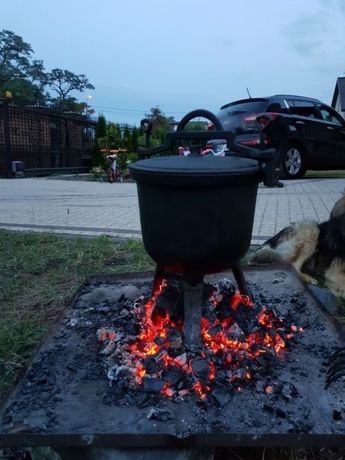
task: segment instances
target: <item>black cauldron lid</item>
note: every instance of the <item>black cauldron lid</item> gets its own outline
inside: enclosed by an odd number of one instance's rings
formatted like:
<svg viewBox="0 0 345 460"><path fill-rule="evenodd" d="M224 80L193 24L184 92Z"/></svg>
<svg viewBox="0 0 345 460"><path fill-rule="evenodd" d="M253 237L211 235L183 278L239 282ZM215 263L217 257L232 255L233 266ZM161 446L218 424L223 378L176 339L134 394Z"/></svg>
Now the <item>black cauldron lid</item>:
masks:
<svg viewBox="0 0 345 460"><path fill-rule="evenodd" d="M129 168L135 180L139 183L147 183L166 186L213 186L249 184L258 183L262 178L262 174L259 169L258 162L254 160L236 157L204 156L173 156L151 157L153 158L138 161L129 165Z"/></svg>

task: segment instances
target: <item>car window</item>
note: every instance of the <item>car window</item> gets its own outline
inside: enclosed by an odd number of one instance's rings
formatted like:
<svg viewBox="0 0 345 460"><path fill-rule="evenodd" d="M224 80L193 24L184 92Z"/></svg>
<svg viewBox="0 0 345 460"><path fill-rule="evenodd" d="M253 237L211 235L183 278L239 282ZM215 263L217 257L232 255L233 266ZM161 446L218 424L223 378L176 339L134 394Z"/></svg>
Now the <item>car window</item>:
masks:
<svg viewBox="0 0 345 460"><path fill-rule="evenodd" d="M289 105L290 109L290 113L301 116L308 117L316 118L320 118L316 108L313 102L304 100L296 99L292 99L294 100L289 100L287 101Z"/></svg>
<svg viewBox="0 0 345 460"><path fill-rule="evenodd" d="M278 103L272 103L267 107L266 111L269 112L281 113L282 111L281 105Z"/></svg>
<svg viewBox="0 0 345 460"><path fill-rule="evenodd" d="M340 125L344 125L344 121L342 121L340 116L332 111L328 108L324 106L320 106L319 109L323 120L328 122Z"/></svg>
<svg viewBox="0 0 345 460"><path fill-rule="evenodd" d="M239 103L232 104L226 107L226 111L227 115L232 116L233 116L245 113L256 112L264 111L267 103L265 100L260 100L256 101L251 101Z"/></svg>

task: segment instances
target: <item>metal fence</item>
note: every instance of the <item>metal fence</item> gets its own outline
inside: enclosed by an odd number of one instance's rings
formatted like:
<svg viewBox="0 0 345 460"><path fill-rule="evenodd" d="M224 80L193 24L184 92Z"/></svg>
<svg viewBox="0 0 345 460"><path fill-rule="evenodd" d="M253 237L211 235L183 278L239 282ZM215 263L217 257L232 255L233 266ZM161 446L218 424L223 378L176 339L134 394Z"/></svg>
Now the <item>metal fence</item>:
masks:
<svg viewBox="0 0 345 460"><path fill-rule="evenodd" d="M91 152L95 131L96 122L85 116L74 113L64 113L41 107L21 107L10 104L5 100L0 103L0 174L11 174L13 161L20 161L24 162L26 170L35 169L40 169L79 167L91 167Z"/></svg>

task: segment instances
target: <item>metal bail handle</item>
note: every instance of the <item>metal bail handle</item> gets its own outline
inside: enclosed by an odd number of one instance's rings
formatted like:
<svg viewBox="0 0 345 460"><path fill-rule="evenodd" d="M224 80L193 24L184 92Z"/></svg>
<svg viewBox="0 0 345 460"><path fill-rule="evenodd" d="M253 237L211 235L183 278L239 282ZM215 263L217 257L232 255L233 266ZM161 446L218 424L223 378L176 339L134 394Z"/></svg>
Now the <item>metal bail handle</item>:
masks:
<svg viewBox="0 0 345 460"><path fill-rule="evenodd" d="M201 117L205 118L213 124L218 132L223 132L223 128L221 123L219 119L211 112L207 110L203 109L197 109L190 112L184 116L180 122L177 127L176 132L181 133L179 137L180 140L185 139L183 134L186 126L192 119L196 118ZM191 156L201 156L200 144L199 146L190 146ZM225 139L227 143L232 143L233 139L232 133L229 139L227 136ZM209 132L202 132L202 134L209 134ZM207 137L207 140L210 140L210 137ZM200 140L204 140L202 137ZM189 137L186 138L189 139Z"/></svg>
<svg viewBox="0 0 345 460"><path fill-rule="evenodd" d="M238 157L250 159L258 161L261 170L263 174L263 182L265 186L272 187L278 183L278 174L276 149L270 149L260 150L239 144L234 141L235 137L233 133L224 130L220 121L216 115L209 111L204 109L197 109L190 112L184 116L178 125L176 131L167 133L165 143L157 147L141 149L139 153L144 156L149 157L149 156L165 152L171 149L176 140L200 140L207 141L211 139L225 139L232 154ZM207 119L214 124L216 130L206 131L183 131L188 122L197 117L202 117Z"/></svg>
<svg viewBox="0 0 345 460"><path fill-rule="evenodd" d="M190 112L184 116L178 125L176 131L180 131L184 129L188 122L195 118L202 117L207 119L214 124L215 128L219 131L223 131L223 128L221 123L217 116L216 116L211 112L207 110L203 109L197 109Z"/></svg>

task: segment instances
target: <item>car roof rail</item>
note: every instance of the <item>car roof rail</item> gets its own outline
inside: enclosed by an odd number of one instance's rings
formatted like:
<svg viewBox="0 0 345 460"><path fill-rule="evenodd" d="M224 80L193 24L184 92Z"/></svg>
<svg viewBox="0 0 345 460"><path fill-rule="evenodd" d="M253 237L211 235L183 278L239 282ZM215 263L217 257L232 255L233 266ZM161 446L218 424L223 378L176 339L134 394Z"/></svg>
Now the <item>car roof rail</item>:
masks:
<svg viewBox="0 0 345 460"><path fill-rule="evenodd" d="M317 99L305 96L294 95L288 94L277 94L270 97L273 98L294 98L298 99L307 100L319 102L321 101Z"/></svg>

